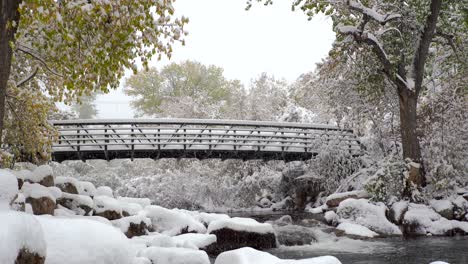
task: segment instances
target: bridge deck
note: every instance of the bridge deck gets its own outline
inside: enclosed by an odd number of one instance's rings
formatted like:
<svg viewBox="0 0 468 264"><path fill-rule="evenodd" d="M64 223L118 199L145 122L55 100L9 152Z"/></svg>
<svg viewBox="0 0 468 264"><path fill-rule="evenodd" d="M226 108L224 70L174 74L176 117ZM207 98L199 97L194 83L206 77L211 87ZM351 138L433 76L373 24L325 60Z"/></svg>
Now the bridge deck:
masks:
<svg viewBox="0 0 468 264"><path fill-rule="evenodd" d="M50 122L59 130L59 140L53 144L53 159L59 161L70 159L95 159L134 158L148 157L152 158L181 157L212 158L275 159L295 160L308 159L317 154L324 145L332 145L355 154L360 153L360 146L352 131L326 125L227 120L162 119L115 119L111 120L67 120Z"/></svg>

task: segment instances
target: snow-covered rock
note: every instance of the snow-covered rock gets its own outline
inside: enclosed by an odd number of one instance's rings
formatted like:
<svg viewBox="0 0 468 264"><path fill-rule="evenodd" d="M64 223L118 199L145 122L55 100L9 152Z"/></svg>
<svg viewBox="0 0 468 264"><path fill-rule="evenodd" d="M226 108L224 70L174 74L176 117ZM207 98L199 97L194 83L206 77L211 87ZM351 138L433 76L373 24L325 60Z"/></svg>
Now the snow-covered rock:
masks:
<svg viewBox="0 0 468 264"><path fill-rule="evenodd" d="M250 247L258 249L267 249L276 247L276 239L274 230L271 224L258 222L253 219L247 218L239 218L235 217L230 219L213 221L208 225L208 233L213 234L217 236L217 243L207 248L207 253L215 255L225 251L245 247Z"/></svg>
<svg viewBox="0 0 468 264"><path fill-rule="evenodd" d="M47 187L54 186L54 179L52 169L50 166L46 165L42 165L38 167L36 167L33 171L26 169L21 169L17 171L13 171L18 180L19 186L21 187L24 182L35 183L37 183Z"/></svg>
<svg viewBox="0 0 468 264"><path fill-rule="evenodd" d="M140 204L136 203L132 203L118 200L122 209L122 215L125 216L129 216L136 215L141 211L143 211L143 208Z"/></svg>
<svg viewBox="0 0 468 264"><path fill-rule="evenodd" d="M32 174L34 178L32 179L26 179L24 180L29 180L33 182L34 183L38 183L44 186L49 187L54 186L55 180L54 180L52 168L48 165L41 165L36 168L32 173Z"/></svg>
<svg viewBox="0 0 468 264"><path fill-rule="evenodd" d="M327 224L332 225L334 226L338 224L339 217L338 216L334 211L328 211L324 214L324 218L327 223Z"/></svg>
<svg viewBox="0 0 468 264"><path fill-rule="evenodd" d="M92 199L88 196L84 195L72 194L64 192L63 192L61 198L57 199L57 203L64 207L69 209L75 212L76 214L81 215L89 215L91 211L92 211L94 207L94 203Z"/></svg>
<svg viewBox="0 0 468 264"><path fill-rule="evenodd" d="M452 220L453 218L453 208L454 206L451 201L447 200L431 200L429 203L433 210L434 210L439 214L445 218L449 219L447 220Z"/></svg>
<svg viewBox="0 0 468 264"><path fill-rule="evenodd" d="M0 263L9 264L42 264L46 255L46 243L44 239L44 233L39 223L34 216L25 213L12 211L0 211L0 242ZM18 256L20 259L18 262Z"/></svg>
<svg viewBox="0 0 468 264"><path fill-rule="evenodd" d="M340 193L336 193L332 194L326 198L326 204L329 208L333 208L339 206L339 204L343 201L347 199L353 198L354 199L369 198L370 196L367 192L362 190L357 190L359 191L353 191Z"/></svg>
<svg viewBox="0 0 468 264"><path fill-rule="evenodd" d="M404 215L403 226L405 234L410 235L425 235L429 234L436 235L452 235L456 233L460 233L464 234L468 233L468 223L454 220L449 220L443 217L438 214L431 208L425 205L419 204L409 204L408 212Z"/></svg>
<svg viewBox="0 0 468 264"><path fill-rule="evenodd" d="M37 217L44 231L44 235L47 246L47 264L91 264L95 263L106 264L125 264L132 263L135 254L132 245L121 231L111 226L95 221L82 218L64 218L45 216Z"/></svg>
<svg viewBox="0 0 468 264"><path fill-rule="evenodd" d="M146 215L144 212L140 212L139 214L121 218L116 220L112 220L112 224L117 227L129 238L131 238L135 236L139 236L146 235L148 232L148 227L151 226L151 221Z"/></svg>
<svg viewBox="0 0 468 264"><path fill-rule="evenodd" d="M86 195L92 197L96 195L97 190L93 183L86 181L80 181L79 184L81 186L79 195Z"/></svg>
<svg viewBox="0 0 468 264"><path fill-rule="evenodd" d="M459 220L463 220L467 214L468 212L468 201L464 198L461 196L454 196L456 197L452 197L451 202L453 203L454 207L454 219Z"/></svg>
<svg viewBox="0 0 468 264"><path fill-rule="evenodd" d="M313 243L317 242L317 228L308 228L303 226L295 225L288 225L280 226L274 225L275 233L277 240L280 245L289 246L296 246L309 245Z"/></svg>
<svg viewBox="0 0 468 264"><path fill-rule="evenodd" d="M80 184L78 180L72 177L66 177L60 176L55 178L55 186L59 188L64 192L72 194L79 194L81 191Z"/></svg>
<svg viewBox="0 0 468 264"><path fill-rule="evenodd" d="M344 231L345 234L353 236L366 237L370 237L370 238L378 236L378 234L363 226L357 224L346 222L340 223L337 227L338 230Z"/></svg>
<svg viewBox="0 0 468 264"><path fill-rule="evenodd" d="M15 199L16 196L18 192L18 185L17 178L11 172L6 170L0 169L0 210L5 210L9 209L10 205Z"/></svg>
<svg viewBox="0 0 468 264"><path fill-rule="evenodd" d="M389 212L388 217L390 221L396 224L401 225L403 220L404 215L407 211L409 202L405 201L399 201L394 203L393 203L391 207Z"/></svg>
<svg viewBox="0 0 468 264"><path fill-rule="evenodd" d="M148 258L152 263L171 264L210 264L208 256L205 251L191 249L181 248L152 247L149 247L138 252L138 256Z"/></svg>
<svg viewBox="0 0 468 264"><path fill-rule="evenodd" d="M266 252L259 251L248 247L238 249L221 253L215 260L215 264L341 264L341 262L336 258L332 256L326 256L306 259L298 260L282 260Z"/></svg>
<svg viewBox="0 0 468 264"><path fill-rule="evenodd" d="M367 199L354 199L350 198L340 203L340 204L337 210L337 214L339 217L339 223L348 222L358 224L364 226L377 233L387 235L401 235L402 233L398 227L394 224L387 220L386 215L386 211L387 209L385 205L381 203L375 204L370 203Z"/></svg>
<svg viewBox="0 0 468 264"><path fill-rule="evenodd" d="M49 188L36 183L32 184L26 181L23 185L21 190L25 198L25 202L31 205L34 214L37 215L48 214L53 215L56 204L56 199L53 193Z"/></svg>
<svg viewBox="0 0 468 264"><path fill-rule="evenodd" d="M175 235L183 233L206 233L206 227L200 222L190 215L180 210L172 209L173 210L167 209L159 206L153 205L145 207L146 215L150 218L154 229L158 232L170 235Z"/></svg>
<svg viewBox="0 0 468 264"><path fill-rule="evenodd" d="M189 243L195 246L199 249L205 249L211 245L215 243L216 243L217 239L216 235L210 234L187 233L172 237L175 243L181 244L183 245L187 243Z"/></svg>
<svg viewBox="0 0 468 264"><path fill-rule="evenodd" d="M103 195L98 195L93 198L94 204L94 215L96 215L104 217L110 220L114 220L119 219L122 217L122 210L121 205L119 201L111 197Z"/></svg>
<svg viewBox="0 0 468 264"><path fill-rule="evenodd" d="M175 211L182 212L191 216L196 220L202 223L207 227L212 221L221 220L225 220L230 218L227 214L209 213L204 212L192 211L180 209L172 209Z"/></svg>
<svg viewBox="0 0 468 264"><path fill-rule="evenodd" d="M95 196L107 196L113 198L114 198L113 191L110 187L106 186L99 186L101 187L97 187Z"/></svg>

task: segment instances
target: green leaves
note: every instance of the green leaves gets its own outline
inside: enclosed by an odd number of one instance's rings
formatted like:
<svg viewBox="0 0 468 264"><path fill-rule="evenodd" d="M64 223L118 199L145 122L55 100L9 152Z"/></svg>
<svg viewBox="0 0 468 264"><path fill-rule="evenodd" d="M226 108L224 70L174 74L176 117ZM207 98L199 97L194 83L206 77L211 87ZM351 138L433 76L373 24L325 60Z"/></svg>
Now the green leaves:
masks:
<svg viewBox="0 0 468 264"><path fill-rule="evenodd" d="M48 66L58 72L62 77L46 72L39 77L49 84L45 87L54 100L59 101L64 100L69 103L82 94L88 94L96 90L106 91L110 88L116 88L119 84L119 80L123 75L125 68L135 69L135 59L139 58L144 66L155 55L159 57L164 56L170 57L173 43L182 41L186 33L183 28L188 21L185 17L173 18L174 10L172 5L175 0L153 1L133 1L127 0L105 1L82 1L64 0L60 1L50 0L25 0L21 7L21 17L19 31L16 37L17 43L29 47L34 50L47 62Z"/></svg>
<svg viewBox="0 0 468 264"><path fill-rule="evenodd" d="M138 116L192 117L193 118L212 118L219 117L225 110L225 106L229 104L233 96L240 87L237 82L228 80L223 76L223 69L212 65L206 66L198 62L190 61L186 61L178 64L174 63L170 64L164 67L160 70L153 68L141 73L134 75L127 80L125 90L126 94L136 98L131 104L138 112Z"/></svg>

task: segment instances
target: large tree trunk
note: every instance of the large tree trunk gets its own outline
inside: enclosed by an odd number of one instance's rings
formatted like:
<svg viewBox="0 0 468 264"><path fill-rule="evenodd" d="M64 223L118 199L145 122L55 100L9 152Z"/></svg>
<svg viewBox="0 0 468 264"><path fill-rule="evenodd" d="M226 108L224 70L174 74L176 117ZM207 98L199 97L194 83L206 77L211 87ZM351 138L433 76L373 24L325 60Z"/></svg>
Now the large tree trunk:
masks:
<svg viewBox="0 0 468 264"><path fill-rule="evenodd" d="M6 106L6 91L11 69L11 61L13 52L10 43L14 43L14 35L16 32L16 27L13 27L13 21L18 25L19 19L19 15L18 8L21 0L1 0L0 3L0 146L2 145L4 122Z"/></svg>
<svg viewBox="0 0 468 264"><path fill-rule="evenodd" d="M403 154L403 158L409 158L413 161L419 163L421 167L417 168L412 168L413 171L410 171L410 177L409 181L419 186L424 186L425 184L424 170L422 168L422 158L419 140L417 133L417 94L405 88L399 90L400 121L400 126Z"/></svg>

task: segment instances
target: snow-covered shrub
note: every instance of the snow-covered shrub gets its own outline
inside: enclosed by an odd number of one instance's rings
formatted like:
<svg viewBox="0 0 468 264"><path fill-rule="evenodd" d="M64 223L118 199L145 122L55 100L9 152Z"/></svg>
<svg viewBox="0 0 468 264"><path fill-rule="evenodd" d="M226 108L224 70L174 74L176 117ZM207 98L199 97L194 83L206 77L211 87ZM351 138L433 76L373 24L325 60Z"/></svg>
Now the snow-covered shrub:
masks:
<svg viewBox="0 0 468 264"><path fill-rule="evenodd" d="M317 156L311 165L311 169L315 172L316 175L324 178L324 183L325 191L329 193L333 193L339 186L341 181L354 173L359 169L360 165L359 158L354 158L350 153L330 144L322 148Z"/></svg>
<svg viewBox="0 0 468 264"><path fill-rule="evenodd" d="M72 176L77 178L81 181L89 181L97 187L105 185L115 190L114 196L147 197L152 200L155 204L170 208L202 209L251 207L256 205L256 198L266 192L271 194L272 200L279 200L283 198L278 192L284 163L276 161L266 162L258 160L247 161L237 160L224 160L212 159L208 160L186 159L161 159L157 160L145 159L136 159L135 161L125 160L113 160L109 162L99 160L83 162L77 161L51 164L56 176Z"/></svg>
<svg viewBox="0 0 468 264"><path fill-rule="evenodd" d="M9 168L13 167L14 156L10 153L4 150L0 149L0 168Z"/></svg>
<svg viewBox="0 0 468 264"><path fill-rule="evenodd" d="M382 201L386 202L393 196L401 198L405 189L406 183L405 173L407 173L407 166L406 162L402 160L399 156L394 155L390 155L380 161L376 165L376 171L366 182L364 186L368 193L372 196L372 200L377 201Z"/></svg>

